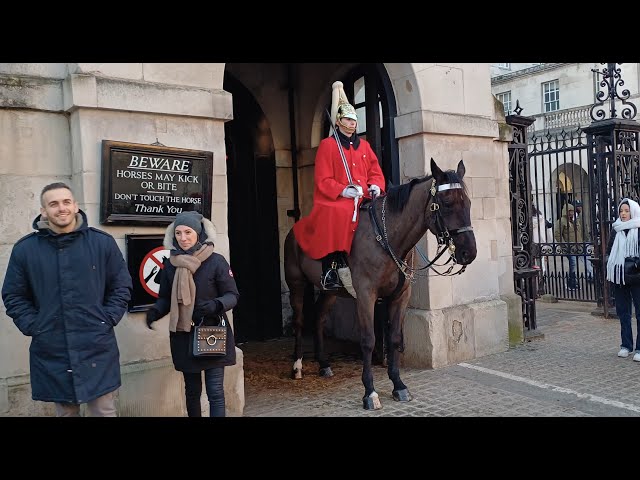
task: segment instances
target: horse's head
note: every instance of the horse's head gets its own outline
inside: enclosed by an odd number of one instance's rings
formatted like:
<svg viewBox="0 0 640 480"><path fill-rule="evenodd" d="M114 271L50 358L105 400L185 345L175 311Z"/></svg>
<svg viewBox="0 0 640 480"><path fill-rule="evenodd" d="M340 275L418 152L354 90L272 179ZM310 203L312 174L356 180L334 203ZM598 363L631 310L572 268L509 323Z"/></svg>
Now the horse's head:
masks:
<svg viewBox="0 0 640 480"><path fill-rule="evenodd" d="M437 237L439 242L449 243L449 239L452 239L455 250L454 256L457 263L463 265L470 264L476 257L477 253L475 237L470 220L470 202L463 179L465 172L465 168L462 160L458 163L457 171L449 170L443 172L431 158L431 170L434 181L431 187L431 200L429 205L430 215L428 229Z"/></svg>

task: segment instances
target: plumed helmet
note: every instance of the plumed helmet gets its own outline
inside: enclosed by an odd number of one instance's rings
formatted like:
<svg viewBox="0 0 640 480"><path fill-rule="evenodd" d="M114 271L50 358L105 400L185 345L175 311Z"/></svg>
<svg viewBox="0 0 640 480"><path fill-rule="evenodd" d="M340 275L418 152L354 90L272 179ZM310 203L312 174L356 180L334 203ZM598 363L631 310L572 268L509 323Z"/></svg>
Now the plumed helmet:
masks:
<svg viewBox="0 0 640 480"><path fill-rule="evenodd" d="M357 121L357 115L354 107L349 103L341 81L337 81L333 83L332 88L331 117L334 123L338 123L341 118L350 118Z"/></svg>

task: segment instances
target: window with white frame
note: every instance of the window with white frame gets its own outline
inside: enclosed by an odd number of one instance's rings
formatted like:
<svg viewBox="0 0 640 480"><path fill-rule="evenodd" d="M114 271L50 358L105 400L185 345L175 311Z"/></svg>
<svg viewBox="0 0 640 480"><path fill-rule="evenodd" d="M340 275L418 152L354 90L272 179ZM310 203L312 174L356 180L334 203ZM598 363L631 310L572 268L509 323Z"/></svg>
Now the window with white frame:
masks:
<svg viewBox="0 0 640 480"><path fill-rule="evenodd" d="M508 92L499 93L496 95L497 99L503 103L504 111L505 115L510 115L511 111L511 91L506 91Z"/></svg>
<svg viewBox="0 0 640 480"><path fill-rule="evenodd" d="M559 104L559 80L554 80L552 81L543 83L542 86L544 108L544 112L551 112L556 111L560 109Z"/></svg>

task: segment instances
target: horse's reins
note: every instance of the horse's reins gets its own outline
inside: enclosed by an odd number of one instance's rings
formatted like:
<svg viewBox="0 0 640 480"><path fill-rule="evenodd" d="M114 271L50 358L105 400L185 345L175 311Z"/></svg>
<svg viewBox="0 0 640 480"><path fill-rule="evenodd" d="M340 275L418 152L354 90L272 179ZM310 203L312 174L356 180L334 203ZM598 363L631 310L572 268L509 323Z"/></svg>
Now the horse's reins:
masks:
<svg viewBox="0 0 640 480"><path fill-rule="evenodd" d="M362 187L354 184L342 146L335 127L332 123L331 117L328 111L325 108L325 113L326 113L330 123L330 128L332 132L338 148L343 164L347 177L349 183L346 187L352 187L356 188L360 192L362 191ZM352 223L356 221L358 209L358 202L361 195L354 197L354 212L352 218Z"/></svg>
<svg viewBox="0 0 640 480"><path fill-rule="evenodd" d="M382 230L379 224L375 212L375 198L368 207L374 228L376 239L384 250L388 252L406 279L413 281L418 271L430 268L438 275L445 276L460 274L465 271L466 265L461 266L460 270L454 273L450 273L457 263L455 257L455 245L451 235L474 230L471 225L449 231L442 216L436 193L452 189L462 189L462 185L458 183L450 183L436 186L435 178L430 189L427 204L431 201L429 208L435 215L436 226L439 233L436 237L438 242L438 252L435 258L430 261L415 245L414 247L427 263L424 267L416 268L409 265L406 261L399 259L389 244L386 226L386 194L383 199L381 212L382 218ZM433 266L438 259L442 256L448 248L451 257L444 264L435 266L444 266L453 260L452 265L443 273L438 272ZM396 293L404 282L402 280L396 289Z"/></svg>

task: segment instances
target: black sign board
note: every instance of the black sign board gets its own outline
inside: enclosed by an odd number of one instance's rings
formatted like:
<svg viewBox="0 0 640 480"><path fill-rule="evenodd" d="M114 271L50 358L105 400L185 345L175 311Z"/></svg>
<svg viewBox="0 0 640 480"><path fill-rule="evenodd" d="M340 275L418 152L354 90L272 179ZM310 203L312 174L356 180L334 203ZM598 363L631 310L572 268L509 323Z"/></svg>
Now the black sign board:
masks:
<svg viewBox="0 0 640 480"><path fill-rule="evenodd" d="M113 224L160 225L171 223L177 214L183 211L196 211L211 219L211 208L213 153L209 152L150 145L136 144L103 140L102 145L102 171L100 224Z"/></svg>
<svg viewBox="0 0 640 480"><path fill-rule="evenodd" d="M128 267L133 283L133 292L128 311L133 312L145 311L156 302L159 291L159 274L163 267L163 260L169 257L169 251L162 246L164 235L125 235Z"/></svg>

